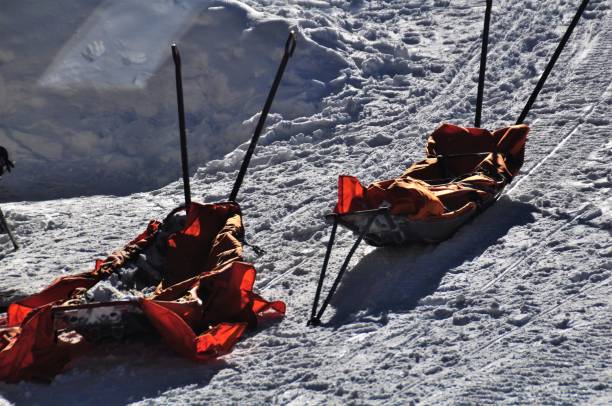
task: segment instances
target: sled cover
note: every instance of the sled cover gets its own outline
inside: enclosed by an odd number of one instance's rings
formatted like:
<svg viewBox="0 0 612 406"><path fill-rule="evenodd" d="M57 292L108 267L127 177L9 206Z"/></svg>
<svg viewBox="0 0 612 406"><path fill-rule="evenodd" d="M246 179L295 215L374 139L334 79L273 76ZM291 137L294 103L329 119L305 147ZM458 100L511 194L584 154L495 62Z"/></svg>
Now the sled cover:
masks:
<svg viewBox="0 0 612 406"><path fill-rule="evenodd" d="M492 132L477 128L466 128L444 123L429 136L426 151L428 158L411 166L398 178L378 181L365 188L354 176L340 176L339 180L338 201L334 212L341 215L388 206L392 215L404 216L411 220L432 220L453 218L475 210L478 206L491 200L509 183L518 172L523 163L525 144L529 128L525 125L517 125L496 130Z"/></svg>

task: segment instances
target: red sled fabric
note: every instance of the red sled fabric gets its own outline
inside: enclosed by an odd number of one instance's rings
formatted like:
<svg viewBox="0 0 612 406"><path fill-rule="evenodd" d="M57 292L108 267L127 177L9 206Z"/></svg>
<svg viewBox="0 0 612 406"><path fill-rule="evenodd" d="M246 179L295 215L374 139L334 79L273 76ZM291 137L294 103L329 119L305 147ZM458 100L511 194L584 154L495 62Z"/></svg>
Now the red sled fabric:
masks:
<svg viewBox="0 0 612 406"><path fill-rule="evenodd" d="M338 199L334 212L338 214L344 214L387 206L392 214L406 217L413 220L433 220L458 216L474 208L481 202L490 200L509 183L518 172L523 164L525 145L529 129L526 125L516 125L499 129L492 132L477 128L466 128L444 123L429 136L426 149L427 158L411 166L399 177L375 182L367 187L363 186L356 177L344 175L340 176L338 182Z"/></svg>
<svg viewBox="0 0 612 406"><path fill-rule="evenodd" d="M283 315L286 309L285 304L279 301L270 302L253 292L256 274L254 265L242 261L242 239L244 231L239 207L235 202L211 204L192 203L189 208L185 228L167 238L167 263L163 278L153 295L139 299L137 304L151 324L173 351L196 361L204 361L229 352L248 327L254 328L260 315L268 311ZM17 382L21 380L49 380L64 369L70 360L93 346L81 341L76 343L59 339L54 326L53 309L58 306L70 306L76 298L120 268L152 243L161 225L158 221L151 221L146 231L103 261L97 261L93 271L59 278L42 291L10 305L7 314L0 318L0 381Z"/></svg>

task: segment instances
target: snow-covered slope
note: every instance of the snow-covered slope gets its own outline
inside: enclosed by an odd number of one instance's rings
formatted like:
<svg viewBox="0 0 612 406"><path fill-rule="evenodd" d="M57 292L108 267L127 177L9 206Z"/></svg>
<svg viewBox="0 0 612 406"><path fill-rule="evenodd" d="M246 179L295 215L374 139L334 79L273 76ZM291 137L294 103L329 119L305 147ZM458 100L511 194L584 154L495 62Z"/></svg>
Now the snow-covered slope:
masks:
<svg viewBox="0 0 612 406"><path fill-rule="evenodd" d="M224 155L249 138L254 126L253 117L260 110L273 77L291 21L273 14L257 11L242 4L199 0L142 0L72 1L59 8L55 4L8 0L0 17L0 34L3 39L0 49L0 143L11 151L19 170L0 184L0 201L43 199L98 194L127 194L162 187L175 179L181 159L177 149L176 98L173 63L170 57L170 43L176 41L182 53L187 124L190 132L190 159L193 168ZM347 63L337 53L313 41L303 39L277 100L274 111L290 119L320 110L320 100L332 90L325 84L338 76Z"/></svg>
<svg viewBox="0 0 612 406"><path fill-rule="evenodd" d="M190 122L190 146L204 162L223 153L247 138L255 118L239 126L259 109L279 58L288 27L297 27L301 37L267 132L262 138L239 198L244 212L248 240L267 250L263 256L254 258L258 271L257 288L268 297L286 300L289 312L283 320L267 321L230 354L211 364L197 364L166 354L162 343L110 344L82 359L48 386L25 383L0 386L5 401L20 404L124 404L197 404L220 403L255 404L409 404L605 404L612 401L610 357L612 242L612 166L610 61L612 57L612 19L609 2L592 0L527 120L531 128L523 171L499 202L445 243L401 249L359 248L320 328L305 327L330 229L321 219L334 205L337 174L350 173L367 182L400 174L406 165L423 157L425 136L441 123L472 124L484 2L458 1L301 1L249 0L210 3L197 12L198 29L231 33L205 45L194 27L181 38L185 56L207 59L208 52L217 52L212 68L230 72L237 67L221 58L229 50L259 56L237 72L233 108L244 105L245 115L215 113L209 116L210 97L227 97L222 89L193 87L188 103L199 118ZM122 197L92 197L2 204L3 209L24 249L11 253L8 237L0 234L0 290L4 303L42 288L55 276L91 268L93 261L126 242L143 228L149 218L160 218L181 201L181 183L175 182L159 190ZM575 1L494 1L482 125L491 129L513 123L576 9ZM109 123L122 104L135 106L135 122L147 121L151 134L142 153L173 155L165 172L177 175L176 139L170 66L168 61L130 98L124 93L105 93L96 101ZM194 199L210 202L227 199L246 146L199 167L192 180ZM337 270L354 236L341 229L330 269ZM75 124L58 105L56 115L74 135L84 134L95 122ZM107 133L122 132L125 142L137 142L138 125L131 132L124 121L114 121ZM213 135L197 123L215 119L221 135L233 133L236 123L244 134L236 138ZM141 100L152 108L168 110L166 119L148 121L138 105ZM240 43L253 32L259 32L244 49ZM142 97L156 92L163 82L165 96ZM185 83L198 82L198 75L186 73ZM16 110L1 116L17 120ZM113 156L120 148L112 145L108 150Z"/></svg>

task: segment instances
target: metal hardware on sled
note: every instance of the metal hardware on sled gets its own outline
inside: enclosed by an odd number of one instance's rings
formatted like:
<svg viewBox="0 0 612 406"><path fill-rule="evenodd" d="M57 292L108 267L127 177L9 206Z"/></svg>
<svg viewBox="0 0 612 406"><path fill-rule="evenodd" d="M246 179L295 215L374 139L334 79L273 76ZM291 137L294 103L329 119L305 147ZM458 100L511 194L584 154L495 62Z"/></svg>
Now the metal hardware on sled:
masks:
<svg viewBox="0 0 612 406"><path fill-rule="evenodd" d="M99 341L105 339L114 339L118 340L136 334L153 332L152 327L145 317L143 312L138 305L137 301L125 300L121 301L101 302L82 304L56 306L52 309L54 329L57 333L74 330L90 341Z"/></svg>

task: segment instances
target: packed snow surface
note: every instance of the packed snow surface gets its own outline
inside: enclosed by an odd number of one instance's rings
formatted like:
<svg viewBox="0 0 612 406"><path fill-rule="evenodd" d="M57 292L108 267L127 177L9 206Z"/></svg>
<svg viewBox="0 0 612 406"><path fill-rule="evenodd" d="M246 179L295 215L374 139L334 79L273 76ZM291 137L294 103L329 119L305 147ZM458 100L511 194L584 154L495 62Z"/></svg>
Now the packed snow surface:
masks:
<svg viewBox="0 0 612 406"><path fill-rule="evenodd" d="M592 0L527 119L531 128L523 170L498 202L444 243L392 249L360 246L319 328L305 327L331 227L322 218L335 204L337 174L354 174L366 183L399 175L409 163L422 159L426 136L443 122L469 126L473 123L484 1L401 0L65 1L60 9L53 2L7 1L0 16L0 141L17 159L16 171L1 179L2 208L22 247L13 253L7 234L0 234L0 305L37 291L59 276L91 269L94 259L104 257L142 231L150 218L161 219L181 201L174 79L168 44L176 40L183 55L193 199L210 203L227 199L279 60L289 28L297 29L299 41L238 199L244 212L247 239L267 251L254 259L258 272L257 290L269 298L286 300L289 312L283 320L267 320L228 355L208 364L196 364L170 353L160 341L108 344L79 359L50 384L0 384L0 403L38 404L608 404L612 401L610 275L612 271L612 144L611 103L612 17L607 0ZM578 1L494 1L482 125L493 129L513 124L573 15ZM355 236L340 229L329 270L334 277ZM66 197L97 193L127 194L123 196Z"/></svg>

